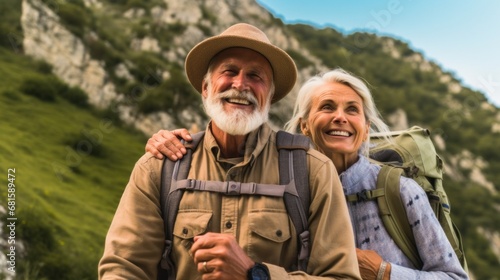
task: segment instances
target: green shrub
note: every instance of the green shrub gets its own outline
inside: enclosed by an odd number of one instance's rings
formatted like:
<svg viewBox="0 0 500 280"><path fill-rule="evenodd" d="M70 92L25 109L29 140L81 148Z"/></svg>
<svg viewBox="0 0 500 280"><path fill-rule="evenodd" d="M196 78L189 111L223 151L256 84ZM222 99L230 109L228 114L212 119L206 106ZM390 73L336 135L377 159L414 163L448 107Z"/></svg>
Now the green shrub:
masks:
<svg viewBox="0 0 500 280"><path fill-rule="evenodd" d="M68 28L72 33L80 37L82 37L84 33L85 26L89 24L91 16L87 13L85 8L81 6L72 3L68 1L69 2L63 2L59 3L58 7L59 8L55 10L60 17L62 21Z"/></svg>
<svg viewBox="0 0 500 280"><path fill-rule="evenodd" d="M292 49L288 49L287 52L293 59L299 69L305 68L309 66L311 66L315 65L300 53Z"/></svg>
<svg viewBox="0 0 500 280"><path fill-rule="evenodd" d="M66 91L60 93L62 97L78 107L82 108L86 108L89 107L88 99L88 95L82 90L78 87L68 87Z"/></svg>
<svg viewBox="0 0 500 280"><path fill-rule="evenodd" d="M20 25L21 5L22 1L4 0L0 2L0 42L0 46L4 46L17 52L22 48L23 33Z"/></svg>
<svg viewBox="0 0 500 280"><path fill-rule="evenodd" d="M49 80L52 84L56 91L59 96L73 104L81 108L86 108L89 106L88 99L88 95L82 90L78 87L72 87L63 82L58 78L54 76L50 76Z"/></svg>
<svg viewBox="0 0 500 280"><path fill-rule="evenodd" d="M141 21L141 22L132 26L132 32L134 35L136 37L140 39L141 39L149 35L150 31L148 25L150 24L145 21Z"/></svg>
<svg viewBox="0 0 500 280"><path fill-rule="evenodd" d="M127 3L126 7L129 8L142 8L147 9L148 7L148 1L138 0L129 0L125 2Z"/></svg>
<svg viewBox="0 0 500 280"><path fill-rule="evenodd" d="M103 60L108 70L115 66L123 61L119 54L113 49L109 47L103 42L99 40L90 39L85 42L89 50L91 57L98 60Z"/></svg>
<svg viewBox="0 0 500 280"><path fill-rule="evenodd" d="M109 107L103 110L101 110L97 111L97 116L98 116L102 119L107 121L111 123L115 126L123 126L123 122L118 114L117 105L116 103L112 103Z"/></svg>
<svg viewBox="0 0 500 280"><path fill-rule="evenodd" d="M130 0L109 0L107 1L114 4L123 5L128 4L126 3Z"/></svg>
<svg viewBox="0 0 500 280"><path fill-rule="evenodd" d="M35 68L39 73L44 74L51 74L53 68L51 64L43 60L38 60L36 61L35 62Z"/></svg>
<svg viewBox="0 0 500 280"><path fill-rule="evenodd" d="M92 58L94 58L98 60L104 60L104 58L108 55L108 51L109 52L107 48L101 41L92 39L93 40L87 40L86 43L87 46L90 54Z"/></svg>
<svg viewBox="0 0 500 280"><path fill-rule="evenodd" d="M208 9L203 5L201 5L202 18L205 19L207 19L212 24L216 24L217 22L217 15L215 15L211 12L212 11Z"/></svg>
<svg viewBox="0 0 500 280"><path fill-rule="evenodd" d="M63 95L65 98L73 104L79 107L85 108L89 106L88 99L88 95L83 90L78 87L70 87L67 92L67 93Z"/></svg>
<svg viewBox="0 0 500 280"><path fill-rule="evenodd" d="M6 89L8 90L4 90L0 95L2 95L8 99L8 100L12 102L16 102L20 100L21 100L20 95L17 91L12 91L14 90Z"/></svg>
<svg viewBox="0 0 500 280"><path fill-rule="evenodd" d="M57 248L58 246L54 234L55 229L48 223L51 219L38 211L30 210L22 210L17 212L18 220L21 221L19 227L16 227L18 241L22 241L24 243L26 252L18 257L22 257L22 261L18 262L18 276L25 276L24 278L31 276L33 276L33 269L40 269L43 265L44 259L52 254L59 254Z"/></svg>
<svg viewBox="0 0 500 280"><path fill-rule="evenodd" d="M175 116L180 110L187 108L193 108L200 103L199 93L195 92L190 83L188 83L181 69L173 68L170 72L170 79L164 81L156 87L151 87L145 92L143 97L139 100L138 107L140 112L146 113L150 113L163 110Z"/></svg>
<svg viewBox="0 0 500 280"><path fill-rule="evenodd" d="M206 25L198 24L196 25L199 30L201 30L204 36L208 37L213 35L211 30L210 27L204 26Z"/></svg>
<svg viewBox="0 0 500 280"><path fill-rule="evenodd" d="M173 33L177 35L181 35L186 29L187 27L186 25L179 22L176 22L169 25L168 26L168 30Z"/></svg>
<svg viewBox="0 0 500 280"><path fill-rule="evenodd" d="M105 149L103 146L101 139L97 139L85 130L83 130L77 134L70 134L66 136L66 140L63 141L63 144L69 146L77 154L82 157L91 156L102 158L106 157Z"/></svg>
<svg viewBox="0 0 500 280"><path fill-rule="evenodd" d="M55 101L56 97L58 95L75 105L81 108L86 108L89 106L88 99L88 95L84 91L77 87L70 87L53 75L46 76L29 76L25 78L21 86L20 91L28 95L34 96L41 100L51 102ZM36 66L46 70L51 66L42 62L41 62Z"/></svg>
<svg viewBox="0 0 500 280"><path fill-rule="evenodd" d="M51 82L51 79L49 79L45 76L27 76L23 81L20 87L20 91L28 95L33 96L43 101L51 102L55 101L56 95L56 90L54 86Z"/></svg>

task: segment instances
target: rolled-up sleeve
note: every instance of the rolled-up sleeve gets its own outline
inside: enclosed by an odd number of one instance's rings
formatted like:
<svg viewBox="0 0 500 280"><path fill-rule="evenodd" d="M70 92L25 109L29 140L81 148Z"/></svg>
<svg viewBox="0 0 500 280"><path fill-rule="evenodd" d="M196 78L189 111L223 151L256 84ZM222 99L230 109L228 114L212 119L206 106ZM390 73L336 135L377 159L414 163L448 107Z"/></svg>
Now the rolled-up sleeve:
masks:
<svg viewBox="0 0 500 280"><path fill-rule="evenodd" d="M401 196L402 200L406 206L406 212L408 217L408 221L413 225L412 228L419 254L423 262L423 266L422 270L405 267L392 263L391 278L398 279L469 279L467 274L461 266L459 261L456 255L432 209L425 193L413 180L402 178L401 185Z"/></svg>
<svg viewBox="0 0 500 280"><path fill-rule="evenodd" d="M104 252L98 266L99 279L156 279L159 263L163 249L164 240L163 223L159 199L159 176L158 172L161 168L162 161L153 158L151 154L145 154L136 164L133 170L129 181L122 196L113 219L106 237Z"/></svg>

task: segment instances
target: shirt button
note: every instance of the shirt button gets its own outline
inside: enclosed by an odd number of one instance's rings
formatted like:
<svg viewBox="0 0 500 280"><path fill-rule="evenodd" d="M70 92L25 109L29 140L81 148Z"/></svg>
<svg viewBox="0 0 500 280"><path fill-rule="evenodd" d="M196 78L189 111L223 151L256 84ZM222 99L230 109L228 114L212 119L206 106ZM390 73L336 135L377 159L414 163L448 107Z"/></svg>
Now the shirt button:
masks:
<svg viewBox="0 0 500 280"><path fill-rule="evenodd" d="M230 229L232 226L232 224L229 220L228 223L227 221L225 225L227 229Z"/></svg>
<svg viewBox="0 0 500 280"><path fill-rule="evenodd" d="M183 234L186 235L188 234L188 229L187 228L183 228L182 231Z"/></svg>
<svg viewBox="0 0 500 280"><path fill-rule="evenodd" d="M277 236L280 237L282 236L282 231L281 230L277 230L276 233Z"/></svg>

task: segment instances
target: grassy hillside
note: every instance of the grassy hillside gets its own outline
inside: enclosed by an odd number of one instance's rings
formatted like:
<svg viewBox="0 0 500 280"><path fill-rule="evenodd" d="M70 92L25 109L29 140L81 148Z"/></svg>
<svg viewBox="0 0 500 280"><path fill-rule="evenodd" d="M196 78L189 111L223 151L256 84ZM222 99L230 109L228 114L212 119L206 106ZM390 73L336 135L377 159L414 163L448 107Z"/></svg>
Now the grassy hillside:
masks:
<svg viewBox="0 0 500 280"><path fill-rule="evenodd" d="M102 246L106 231L134 163L144 151L145 138L139 133L126 129L100 112L74 105L59 95L52 101L44 101L21 92L23 81L37 77L51 82L55 77L39 72L40 64L26 57L0 49L0 75L7 83L0 83L0 128L2 141L0 141L0 169L3 173L0 190L2 205L6 205L8 169L15 168L16 202L16 215L18 219L15 237L26 242L30 255L24 258L18 255L16 271L28 279L39 279L38 276L44 276L48 279L95 279L97 262L102 252Z"/></svg>

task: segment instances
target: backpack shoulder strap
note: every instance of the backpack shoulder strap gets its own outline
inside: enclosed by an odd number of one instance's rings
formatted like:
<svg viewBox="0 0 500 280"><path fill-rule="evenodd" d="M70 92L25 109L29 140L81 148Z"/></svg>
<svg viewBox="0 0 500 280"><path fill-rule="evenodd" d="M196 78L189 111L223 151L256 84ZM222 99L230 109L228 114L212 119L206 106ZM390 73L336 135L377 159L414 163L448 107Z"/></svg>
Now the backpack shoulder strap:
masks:
<svg viewBox="0 0 500 280"><path fill-rule="evenodd" d="M385 195L379 196L377 198L377 202L382 219L386 229L395 242L399 247L411 261L416 268L421 268L423 264L417 249L413 233L406 212L404 205L401 199L400 190L400 178L403 172L402 168L387 165L383 165L379 173L377 180L377 189L383 189Z"/></svg>
<svg viewBox="0 0 500 280"><path fill-rule="evenodd" d="M192 154L204 136L205 130L192 135L193 141L185 143L180 141L185 145L187 152L182 159L175 162L165 158L162 168L160 192L160 201L162 214L164 222L165 242L165 246L161 261L158 275L158 279L168 279L175 279L175 268L172 263L170 258L170 254L172 247L173 233L173 229L180 201L183 194L183 190L173 187L179 179L186 179L191 165Z"/></svg>
<svg viewBox="0 0 500 280"><path fill-rule="evenodd" d="M310 146L310 142L308 138L302 135L291 134L283 131L278 131L276 137L277 148L279 152L279 165L280 185L294 184L297 191L298 197L288 192L284 194L284 200L287 211L293 223L298 235L299 249L297 269L305 271L307 267L307 263L309 255L309 241L308 218L310 199L309 181L307 163L307 151Z"/></svg>

